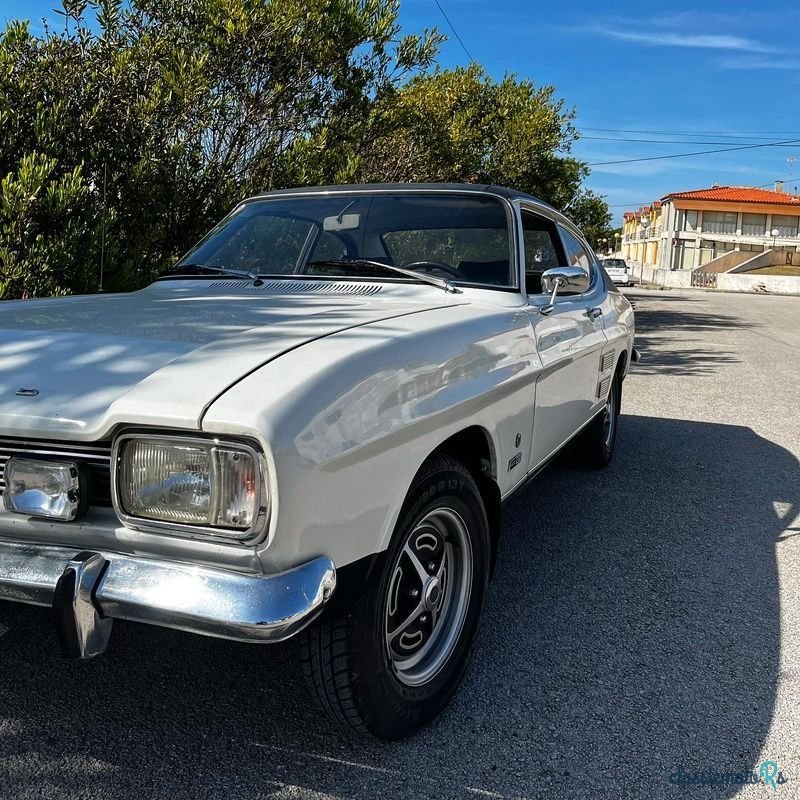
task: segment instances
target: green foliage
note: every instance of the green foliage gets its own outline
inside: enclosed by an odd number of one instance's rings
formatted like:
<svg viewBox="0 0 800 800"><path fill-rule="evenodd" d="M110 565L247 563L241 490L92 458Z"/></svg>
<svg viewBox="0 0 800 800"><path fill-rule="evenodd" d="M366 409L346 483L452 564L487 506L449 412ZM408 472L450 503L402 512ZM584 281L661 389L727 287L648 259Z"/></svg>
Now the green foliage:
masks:
<svg viewBox="0 0 800 800"><path fill-rule="evenodd" d="M604 245L602 239L606 238L613 246L615 229L611 226L612 216L607 204L603 198L588 190L582 190L568 207L567 212L574 222L579 225L590 244L598 250Z"/></svg>
<svg viewBox="0 0 800 800"><path fill-rule="evenodd" d="M92 291L99 287L102 231L106 230L104 289L122 290L140 287L183 252L244 195L281 186L336 182L434 180L478 180L518 187L562 207L577 203L587 168L568 154L575 137L572 116L552 89L509 77L495 83L478 67L430 72L442 37L434 30L402 37L398 23L398 0L62 0L63 28L35 36L25 22L10 21L0 35L0 291L5 298Z"/></svg>

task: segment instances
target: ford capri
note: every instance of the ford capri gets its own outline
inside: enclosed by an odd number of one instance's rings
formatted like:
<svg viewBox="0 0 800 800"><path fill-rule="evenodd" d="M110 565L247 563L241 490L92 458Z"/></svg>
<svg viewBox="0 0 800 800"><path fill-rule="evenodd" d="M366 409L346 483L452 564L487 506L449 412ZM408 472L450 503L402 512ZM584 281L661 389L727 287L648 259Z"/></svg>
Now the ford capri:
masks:
<svg viewBox="0 0 800 800"><path fill-rule="evenodd" d="M624 379L635 352L633 309L602 268L580 231L562 214L527 194L492 186L408 184L321 187L270 192L244 200L179 262L149 286L135 292L0 303L0 600L50 607L63 654L75 658L93 658L105 650L117 619L257 644L297 637L304 675L329 717L346 729L393 740L410 734L440 713L456 692L470 661L498 552L503 504L560 453L587 467L604 467L613 456Z"/></svg>

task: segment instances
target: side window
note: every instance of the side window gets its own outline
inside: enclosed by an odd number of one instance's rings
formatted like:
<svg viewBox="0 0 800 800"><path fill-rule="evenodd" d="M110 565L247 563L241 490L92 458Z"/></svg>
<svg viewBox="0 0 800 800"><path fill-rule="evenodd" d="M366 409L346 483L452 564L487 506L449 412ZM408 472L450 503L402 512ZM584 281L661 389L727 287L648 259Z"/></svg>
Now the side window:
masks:
<svg viewBox="0 0 800 800"><path fill-rule="evenodd" d="M564 263L561 246L554 223L549 220L523 210L522 215L525 262L525 282L528 295L542 294L541 276L544 271L558 266Z"/></svg>
<svg viewBox="0 0 800 800"><path fill-rule="evenodd" d="M559 225L559 229L563 240L567 255L566 265L582 267L591 275L592 273L594 261L583 245L570 231ZM580 294L577 292L563 292L562 295L576 294Z"/></svg>

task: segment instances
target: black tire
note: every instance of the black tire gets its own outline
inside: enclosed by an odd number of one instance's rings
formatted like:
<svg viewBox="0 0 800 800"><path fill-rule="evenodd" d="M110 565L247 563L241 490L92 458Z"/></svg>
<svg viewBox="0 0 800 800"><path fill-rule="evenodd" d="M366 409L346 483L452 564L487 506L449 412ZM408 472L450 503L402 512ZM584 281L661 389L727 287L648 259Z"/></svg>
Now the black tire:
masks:
<svg viewBox="0 0 800 800"><path fill-rule="evenodd" d="M303 674L327 715L348 732L369 733L384 739L397 740L412 734L435 717L449 704L465 674L475 644L487 590L490 567L490 537L486 513L475 481L462 464L449 456L434 456L422 466L409 492L380 572L373 576L364 594L343 618L318 621L301 634L300 649ZM422 582L419 566L429 571L427 583ZM396 627L396 620L413 620L407 627ZM416 568L407 549L418 558ZM420 602L432 605L419 609ZM429 542L437 538L435 549Z"/></svg>
<svg viewBox="0 0 800 800"><path fill-rule="evenodd" d="M604 408L574 440L570 449L578 465L590 469L598 469L607 466L612 459L617 435L619 413L621 404L622 382L620 375L616 374L610 388L607 402Z"/></svg>

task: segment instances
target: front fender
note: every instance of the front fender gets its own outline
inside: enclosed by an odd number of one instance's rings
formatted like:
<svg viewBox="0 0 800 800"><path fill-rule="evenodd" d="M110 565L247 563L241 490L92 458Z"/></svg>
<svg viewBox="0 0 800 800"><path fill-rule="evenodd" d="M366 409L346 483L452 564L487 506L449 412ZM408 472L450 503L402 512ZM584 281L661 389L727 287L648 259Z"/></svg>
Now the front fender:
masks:
<svg viewBox="0 0 800 800"><path fill-rule="evenodd" d="M329 554L338 568L386 548L412 479L422 463L438 445L464 428L476 425L488 432L495 455L496 480L503 494L524 476L507 469L517 451L523 453L522 464L529 455L535 385L540 366L524 310L511 308L479 311L474 307L463 306L370 324L307 344L258 370L213 404L202 421L204 430L221 433L257 432L270 454L273 518L269 537L259 553L266 570L281 569L313 554Z"/></svg>

